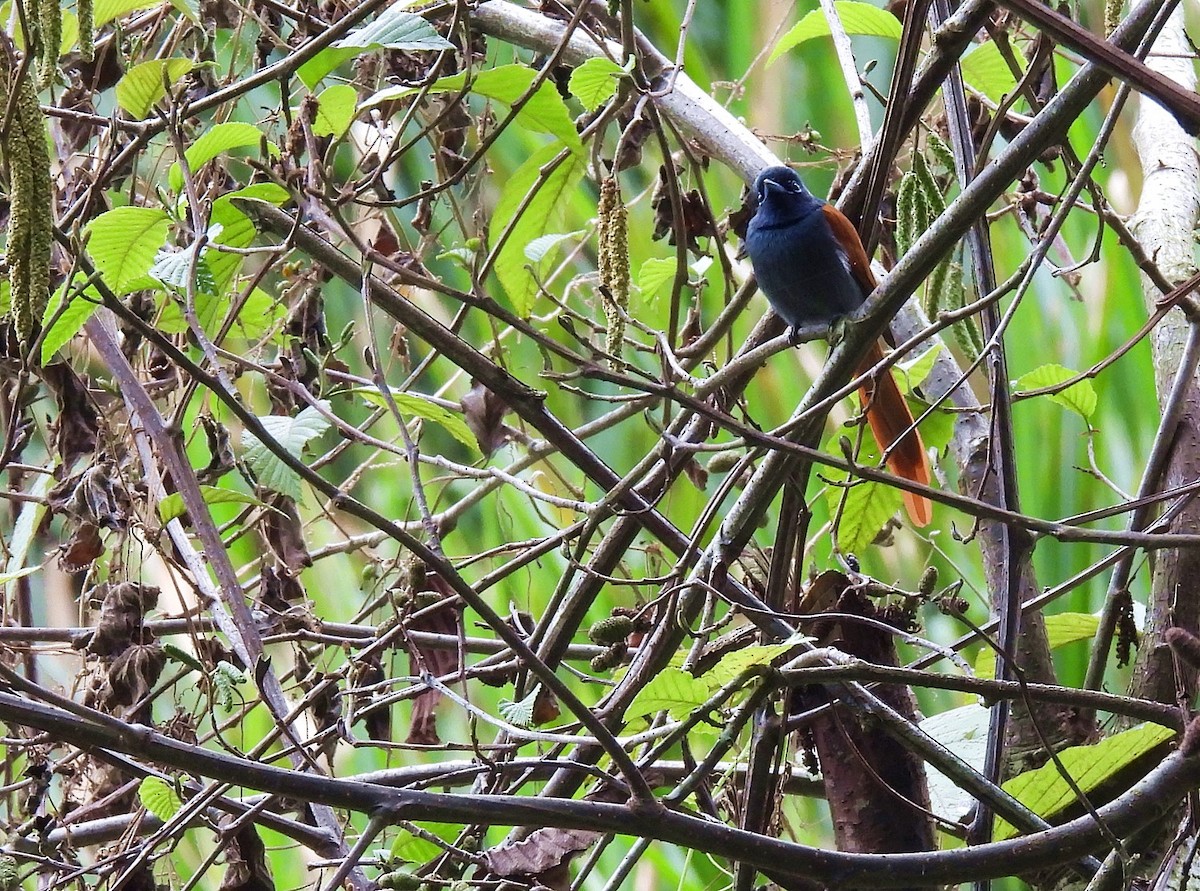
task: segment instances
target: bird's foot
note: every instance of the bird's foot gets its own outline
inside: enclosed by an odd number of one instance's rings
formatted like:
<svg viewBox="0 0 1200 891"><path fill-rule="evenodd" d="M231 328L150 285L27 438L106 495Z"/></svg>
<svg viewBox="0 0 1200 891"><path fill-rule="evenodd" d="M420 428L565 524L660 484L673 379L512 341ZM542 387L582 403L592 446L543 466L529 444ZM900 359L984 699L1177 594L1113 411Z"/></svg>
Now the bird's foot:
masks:
<svg viewBox="0 0 1200 891"><path fill-rule="evenodd" d="M828 340L831 347L837 346L845 337L849 328L850 322L844 315L831 321L829 327Z"/></svg>

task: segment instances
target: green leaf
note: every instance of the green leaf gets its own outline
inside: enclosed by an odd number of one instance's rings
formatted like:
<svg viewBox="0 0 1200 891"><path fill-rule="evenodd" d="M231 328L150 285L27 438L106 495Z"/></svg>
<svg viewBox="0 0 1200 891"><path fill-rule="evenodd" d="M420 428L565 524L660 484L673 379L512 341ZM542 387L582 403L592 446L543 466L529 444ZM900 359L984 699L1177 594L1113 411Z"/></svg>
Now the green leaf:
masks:
<svg viewBox="0 0 1200 891"><path fill-rule="evenodd" d="M263 139L263 134L257 126L247 123L234 121L215 125L206 131L187 148L185 155L189 169L194 175L209 161L226 152L239 148L258 147ZM177 193L184 185L181 166L175 161L168 172L168 186Z"/></svg>
<svg viewBox="0 0 1200 891"><path fill-rule="evenodd" d="M800 635L792 639L777 644L761 645L751 645L726 654L713 668L703 674L702 678L709 686L710 693L731 682L751 668L759 666L768 666L777 658L792 649L798 644L810 638Z"/></svg>
<svg viewBox="0 0 1200 891"><path fill-rule="evenodd" d="M520 701L514 701L502 698L499 702L499 714L506 721L518 727L527 728L533 723L535 705L540 689L536 688Z"/></svg>
<svg viewBox="0 0 1200 891"><path fill-rule="evenodd" d="M960 64L964 80L979 92L998 103L1016 87L1016 80L1007 62L1003 57L994 41L987 41L974 49L962 58Z"/></svg>
<svg viewBox="0 0 1200 891"><path fill-rule="evenodd" d="M148 274L167 287L181 294L185 292L194 264L197 291L201 293L215 293L215 281L203 255L195 258L197 244L181 250L168 247L160 248L154 264Z"/></svg>
<svg viewBox="0 0 1200 891"><path fill-rule="evenodd" d="M663 285L674 280L676 273L676 259L650 258L643 262L637 274L637 285L644 298L648 299L656 294Z"/></svg>
<svg viewBox="0 0 1200 891"><path fill-rule="evenodd" d="M532 263L539 263L549 255L554 249L564 242L583 235L582 230L568 233L558 233L548 234L534 239L525 246L524 253L526 258Z"/></svg>
<svg viewBox="0 0 1200 891"><path fill-rule="evenodd" d="M667 711L673 718L681 719L704 702L709 697L709 687L705 682L678 668L667 668L655 675L637 695L624 714L627 720L656 714L661 711Z"/></svg>
<svg viewBox="0 0 1200 891"><path fill-rule="evenodd" d="M267 507L264 502L248 494L218 487L205 485L201 485L200 489L204 502L209 505L229 503L235 503ZM176 492L169 495L159 502L157 510L160 521L165 524L178 517L182 517L186 512L181 493Z"/></svg>
<svg viewBox="0 0 1200 891"><path fill-rule="evenodd" d="M238 198L248 198L266 201L281 206L291 200L291 194L283 187L271 182L264 182L251 184L218 197L214 203L214 208L222 204L231 207L231 199ZM219 221L214 218L214 222Z"/></svg>
<svg viewBox="0 0 1200 891"><path fill-rule="evenodd" d="M899 40L902 30L901 22L890 12L870 4L853 0L836 0L835 7L844 29L849 35L882 37ZM781 38L768 58L768 64L772 63L781 55L798 45L814 38L829 36L831 31L828 21L821 10L813 10L808 13Z"/></svg>
<svg viewBox="0 0 1200 891"><path fill-rule="evenodd" d="M95 0L93 8L94 22L97 30L104 25L131 12L159 5L159 0Z"/></svg>
<svg viewBox="0 0 1200 891"><path fill-rule="evenodd" d="M51 361L56 352L77 334L99 305L100 299L94 289L89 287L84 294L75 294L62 312L44 332L41 349L41 364L45 365ZM47 306L42 325L49 323L59 309L64 295L64 287L58 288Z"/></svg>
<svg viewBox="0 0 1200 891"><path fill-rule="evenodd" d="M572 95L576 96L588 111L595 111L616 93L619 78L626 76L627 72L613 61L604 57L593 57L574 69L568 81L568 88Z"/></svg>
<svg viewBox="0 0 1200 891"><path fill-rule="evenodd" d="M322 91L317 98L318 110L312 126L313 132L316 136L332 136L340 139L347 131L357 112L357 93L354 87L348 84L338 84L330 87Z"/></svg>
<svg viewBox="0 0 1200 891"><path fill-rule="evenodd" d="M953 752L978 771L984 771L990 711L975 702L934 715L920 722L920 729ZM933 767L927 766L927 776L931 802L935 812L954 821L962 819L975 805L974 797Z"/></svg>
<svg viewBox="0 0 1200 891"><path fill-rule="evenodd" d="M6 585L21 578L29 576L42 570L42 565L34 565L10 572L0 572L0 584Z"/></svg>
<svg viewBox="0 0 1200 891"><path fill-rule="evenodd" d="M115 97L119 106L136 119L144 119L153 106L166 96L164 83L172 86L184 75L195 67L195 63L189 59L173 58L151 60L135 66L127 71L118 82L115 89Z"/></svg>
<svg viewBox="0 0 1200 891"><path fill-rule="evenodd" d="M303 83L311 90L327 75L343 63L367 51L383 48L410 51L438 51L455 49L454 45L439 35L430 23L420 16L404 10L417 0L400 0L391 4L375 20L353 30L345 37L300 66L297 73Z"/></svg>
<svg viewBox="0 0 1200 891"><path fill-rule="evenodd" d="M169 0L172 6L195 25L201 25L200 11L198 0Z"/></svg>
<svg viewBox="0 0 1200 891"><path fill-rule="evenodd" d="M532 96L528 98L514 121L526 130L553 135L577 154L582 154L582 143L566 106L552 82L547 79L542 82ZM510 64L478 72L469 83L470 92L510 106L528 91L537 75L535 70L525 65ZM422 88L394 87L382 90L363 102L361 108L366 108L417 93ZM438 79L428 88L429 92L462 92L468 83L468 71Z"/></svg>
<svg viewBox="0 0 1200 891"><path fill-rule="evenodd" d="M139 785L138 794L142 805L152 814L163 822L170 820L181 808L182 802L174 788L168 783L157 777L152 776L144 778Z"/></svg>
<svg viewBox="0 0 1200 891"><path fill-rule="evenodd" d="M896 376L897 383L903 393L907 394L920 387L932 371L942 348L941 343L936 343L910 361L898 363Z"/></svg>
<svg viewBox="0 0 1200 891"><path fill-rule="evenodd" d="M145 287L158 287L157 282L148 276L159 249L165 243L169 227L169 219L165 211L156 208L128 206L113 209L100 215L90 222L84 231L88 234L87 249L110 289L119 296Z"/></svg>
<svg viewBox="0 0 1200 891"><path fill-rule="evenodd" d="M901 507L903 498L900 490L882 483L861 482L847 489L840 487L831 487L827 493L830 515L834 516L840 502L845 497L845 504L836 531L838 547L842 552L859 554L865 552L885 525Z"/></svg>
<svg viewBox="0 0 1200 891"><path fill-rule="evenodd" d="M443 848L402 828L392 846L390 853L392 858L399 861L417 863L428 861L442 854ZM446 823L421 822L417 824L423 829L446 841L451 841L457 836L459 829L458 825Z"/></svg>
<svg viewBox="0 0 1200 891"><path fill-rule="evenodd" d="M298 502L302 495L300 477L271 451L252 433L248 431L243 434L243 445L247 462L256 475L261 486L291 497ZM321 434L329 427L329 423L314 406L308 406L293 418L274 415L260 416L259 420L265 431L269 435L290 454L299 458L306 444ZM328 411L329 403L322 401L320 405Z"/></svg>
<svg viewBox="0 0 1200 891"><path fill-rule="evenodd" d="M565 196L574 189L583 171L583 161L580 155L573 154L558 166L542 183L518 220L496 260L495 271L517 313L527 317L532 310L537 290L537 281L527 267L529 263L524 254L526 246L551 228L565 202ZM557 144L550 144L532 154L506 181L492 218L490 229L493 238L498 238L505 230L523 204L529 192L539 183L542 168L551 162L561 150ZM541 273L540 264L535 264L535 271Z"/></svg>
<svg viewBox="0 0 1200 891"><path fill-rule="evenodd" d="M1176 735L1174 730L1156 724L1144 723L1093 745L1072 747L1059 752L1059 760L1082 791L1088 793L1117 772ZM1002 788L1039 816L1048 819L1076 801L1075 794L1061 775L1056 763L1050 762L1037 769L1021 774L1004 783ZM998 817L993 838L998 842L1017 836L1017 829Z"/></svg>
<svg viewBox="0 0 1200 891"><path fill-rule="evenodd" d="M475 452L479 451L477 440L461 416L419 394L392 391L390 394L401 414L410 415L435 423L447 430L455 439ZM370 403L381 408L388 408L386 399L377 389L362 387L353 391Z"/></svg>
<svg viewBox="0 0 1200 891"><path fill-rule="evenodd" d="M1059 392L1048 395L1050 400L1080 415L1085 421L1089 420L1097 406L1097 397L1091 381L1085 378ZM1077 376L1077 372L1057 364L1045 364L1020 377L1014 384L1015 389L1022 391L1036 390L1059 385L1065 381Z"/></svg>
<svg viewBox="0 0 1200 891"><path fill-rule="evenodd" d="M286 315L286 308L271 295L256 287L242 307L233 328L247 341L254 341L278 324ZM227 291L217 295L201 292L196 295L196 314L201 327L210 337L215 337L231 309L231 296ZM179 299L167 299L155 327L167 334L178 334L187 332L188 328Z"/></svg>
<svg viewBox="0 0 1200 891"><path fill-rule="evenodd" d="M1089 640L1096 636L1099 626L1098 616L1084 613L1069 612L1046 616L1044 621L1049 647L1053 650L1083 640ZM976 655L974 669L978 677L990 679L995 677L995 652L989 647L985 647Z"/></svg>

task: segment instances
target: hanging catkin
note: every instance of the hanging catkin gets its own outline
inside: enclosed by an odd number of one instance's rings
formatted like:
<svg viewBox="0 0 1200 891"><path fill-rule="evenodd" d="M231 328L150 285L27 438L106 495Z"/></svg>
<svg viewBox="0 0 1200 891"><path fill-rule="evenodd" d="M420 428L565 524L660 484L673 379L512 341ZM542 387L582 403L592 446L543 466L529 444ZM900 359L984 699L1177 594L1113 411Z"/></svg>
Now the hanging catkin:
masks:
<svg viewBox="0 0 1200 891"><path fill-rule="evenodd" d="M10 213L7 252L11 289L11 311L17 337L25 344L30 343L38 330L49 299L50 261L53 222L49 154L46 139L45 123L32 82L27 75L14 85L12 78L19 69L13 60L11 45L0 56L10 63L0 75L0 101L7 105L9 97L14 90L16 95L11 122L0 146L10 177Z"/></svg>
<svg viewBox="0 0 1200 891"><path fill-rule="evenodd" d="M619 186L615 177L609 177L602 182L598 210L598 263L602 297L606 319L606 350L611 357L610 361L614 368L620 369L625 365L620 358L625 326L625 312L628 306L630 271L627 231L627 213L621 199Z"/></svg>

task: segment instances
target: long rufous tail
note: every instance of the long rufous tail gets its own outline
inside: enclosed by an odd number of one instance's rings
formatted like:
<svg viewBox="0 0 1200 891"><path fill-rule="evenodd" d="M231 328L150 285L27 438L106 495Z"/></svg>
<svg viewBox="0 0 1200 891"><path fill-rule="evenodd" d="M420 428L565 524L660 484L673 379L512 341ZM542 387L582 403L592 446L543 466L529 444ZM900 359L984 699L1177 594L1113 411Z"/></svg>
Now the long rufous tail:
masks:
<svg viewBox="0 0 1200 891"><path fill-rule="evenodd" d="M924 447L905 399L891 373L887 371L859 391L871 430L881 449L888 453L887 466L892 473L907 480L925 485L930 485L930 470ZM931 522L932 506L928 498L906 491L902 494L907 514L915 526L924 527ZM883 360L882 346L877 341L861 362L858 373L862 374Z"/></svg>

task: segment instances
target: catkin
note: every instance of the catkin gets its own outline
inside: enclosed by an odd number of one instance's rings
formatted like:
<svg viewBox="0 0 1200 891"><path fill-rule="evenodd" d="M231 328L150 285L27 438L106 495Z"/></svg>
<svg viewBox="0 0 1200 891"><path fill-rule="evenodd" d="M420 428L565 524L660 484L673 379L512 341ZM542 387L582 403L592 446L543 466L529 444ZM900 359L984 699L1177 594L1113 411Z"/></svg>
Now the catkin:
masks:
<svg viewBox="0 0 1200 891"><path fill-rule="evenodd" d="M627 211L621 199L619 186L615 177L609 177L602 182L598 210L598 239L599 243L598 260L599 274L606 319L606 350L611 357L610 362L619 371L624 366L620 356L625 327L625 313L627 309L630 285L630 270L627 234Z"/></svg>
<svg viewBox="0 0 1200 891"><path fill-rule="evenodd" d="M39 87L44 89L51 84L57 69L57 63L62 41L62 12L58 0L39 0L37 11L41 41L41 50L39 62Z"/></svg>
<svg viewBox="0 0 1200 891"><path fill-rule="evenodd" d="M80 57L86 62L92 61L94 56L94 0L77 0L78 37Z"/></svg>
<svg viewBox="0 0 1200 891"><path fill-rule="evenodd" d="M49 299L51 245L53 229L50 163L44 120L33 85L28 77L13 85L10 79L18 66L10 65L7 74L0 76L0 100L7 104L11 89L16 91L16 99L9 127L0 148L3 152L10 177L10 214L7 251L11 290L11 308L16 334L23 344L29 345L37 333Z"/></svg>

